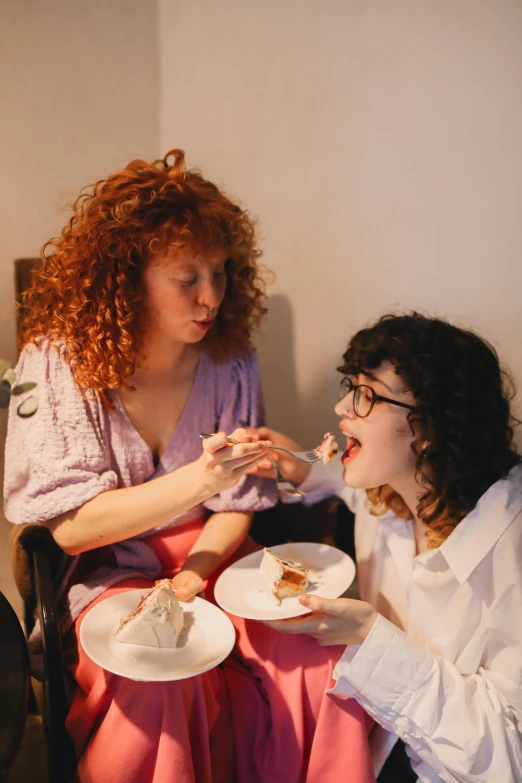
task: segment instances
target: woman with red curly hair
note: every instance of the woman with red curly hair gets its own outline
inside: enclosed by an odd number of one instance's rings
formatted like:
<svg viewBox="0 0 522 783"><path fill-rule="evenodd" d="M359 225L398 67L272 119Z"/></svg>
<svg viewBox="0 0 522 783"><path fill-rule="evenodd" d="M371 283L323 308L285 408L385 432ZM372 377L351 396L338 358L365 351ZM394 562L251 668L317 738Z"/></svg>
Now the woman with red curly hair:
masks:
<svg viewBox="0 0 522 783"><path fill-rule="evenodd" d="M254 227L249 215L198 172L186 169L182 150L173 150L160 162L134 161L81 195L62 234L42 248L42 265L23 303L24 321L16 382L37 382L40 406L32 418L19 418L11 408L6 448L5 507L7 518L15 524L44 523L70 559L59 585L66 656L77 686L67 722L78 756L78 780L117 783L234 781L236 761L240 783L318 780L332 740L343 736L342 750L320 781L337 780L338 770L348 768L359 783L373 780L367 742L367 718L355 701L345 704L325 697L335 656L306 637L290 641L258 624L257 631L236 621L238 637L234 656L222 666L190 679L164 683L139 683L106 672L89 659L77 642L81 621L98 601L127 589L148 586L157 578L170 578L178 599L189 600L215 579L230 559L253 550L248 534L253 512L277 502L274 481L244 474L266 455L268 444L254 442L241 427L264 425L263 404L251 331L265 312ZM257 647L256 632L272 639L270 660L264 660ZM234 704L238 741L235 755L229 696ZM238 445L227 446L224 432L233 433ZM202 455L201 432L219 433L205 442ZM311 661L309 671L299 665L304 655ZM30 641L37 652L38 630Z"/></svg>

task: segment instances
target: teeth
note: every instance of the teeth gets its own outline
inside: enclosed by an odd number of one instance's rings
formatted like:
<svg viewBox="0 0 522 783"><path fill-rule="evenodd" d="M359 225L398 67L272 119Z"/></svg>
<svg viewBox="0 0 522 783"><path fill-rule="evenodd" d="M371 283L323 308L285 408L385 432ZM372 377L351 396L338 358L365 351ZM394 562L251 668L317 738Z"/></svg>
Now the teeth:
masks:
<svg viewBox="0 0 522 783"><path fill-rule="evenodd" d="M360 441L356 438L355 437L348 434L346 435L347 439L347 445L350 446L356 445L360 445Z"/></svg>

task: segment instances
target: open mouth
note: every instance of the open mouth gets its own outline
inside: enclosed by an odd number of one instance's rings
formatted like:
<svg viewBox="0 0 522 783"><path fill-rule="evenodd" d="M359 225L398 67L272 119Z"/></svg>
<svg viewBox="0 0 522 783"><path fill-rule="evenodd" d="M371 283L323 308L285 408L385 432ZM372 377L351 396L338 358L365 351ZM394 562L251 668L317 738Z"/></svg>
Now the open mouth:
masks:
<svg viewBox="0 0 522 783"><path fill-rule="evenodd" d="M356 458L362 447L360 441L353 437L347 434L347 445L345 450L343 453L341 460L343 464L347 464Z"/></svg>

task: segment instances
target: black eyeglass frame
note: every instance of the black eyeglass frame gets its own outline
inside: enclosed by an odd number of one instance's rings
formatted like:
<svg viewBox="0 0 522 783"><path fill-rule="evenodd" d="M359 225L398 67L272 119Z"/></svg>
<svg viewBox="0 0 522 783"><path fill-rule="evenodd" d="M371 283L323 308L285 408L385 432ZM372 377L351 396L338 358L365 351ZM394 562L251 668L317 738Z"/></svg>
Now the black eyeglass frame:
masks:
<svg viewBox="0 0 522 783"><path fill-rule="evenodd" d="M365 418L369 416L373 408L376 401L386 402L411 410L416 410L417 406L405 403L377 394L374 389L366 384L354 384L352 380L346 376L342 376L340 383L339 403L344 398L353 391L354 393L354 413L360 418ZM356 394L359 388L367 389L371 395L370 407L368 412L362 415L357 411Z"/></svg>

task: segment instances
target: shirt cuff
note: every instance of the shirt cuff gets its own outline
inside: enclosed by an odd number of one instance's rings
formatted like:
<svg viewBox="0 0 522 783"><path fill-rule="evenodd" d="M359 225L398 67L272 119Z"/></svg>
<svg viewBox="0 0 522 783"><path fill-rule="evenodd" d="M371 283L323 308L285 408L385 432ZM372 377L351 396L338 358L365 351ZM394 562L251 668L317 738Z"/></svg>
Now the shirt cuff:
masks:
<svg viewBox="0 0 522 783"><path fill-rule="evenodd" d="M433 662L433 655L408 639L405 633L381 615L379 615L363 644L348 646L335 667L332 676L338 682L329 692L343 698L354 697L363 703L371 705L373 715L380 714L388 721L400 713L426 677Z"/></svg>
<svg viewBox="0 0 522 783"><path fill-rule="evenodd" d="M339 460L331 460L326 466L321 462L313 464L307 479L298 487L306 494L305 505L310 505L319 502L327 497L338 495L344 486L342 478L342 465Z"/></svg>

